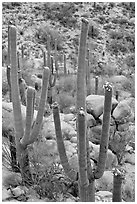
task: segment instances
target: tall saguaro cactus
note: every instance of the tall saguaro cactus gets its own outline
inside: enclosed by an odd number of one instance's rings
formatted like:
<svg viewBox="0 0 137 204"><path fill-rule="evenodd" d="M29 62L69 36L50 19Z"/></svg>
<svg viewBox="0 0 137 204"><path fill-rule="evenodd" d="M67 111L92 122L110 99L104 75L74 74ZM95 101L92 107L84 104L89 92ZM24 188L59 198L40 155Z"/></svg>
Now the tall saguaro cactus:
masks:
<svg viewBox="0 0 137 204"><path fill-rule="evenodd" d="M23 180L25 183L32 182L30 169L29 165L29 161L27 149L27 146L35 141L38 135L42 122L44 111L45 103L47 96L49 77L50 72L48 67L47 69L45 66L43 73L43 80L41 97L38 112L34 126L32 127L33 116L34 106L34 101L35 91L32 87L28 87L27 94L27 102L26 115L26 119L25 130L24 128L22 118L21 106L19 96L18 72L17 61L16 39L16 28L15 26L11 26L9 32L10 37L11 41L11 86L13 110L15 129L15 140L17 153L17 157L20 167L20 169Z"/></svg>
<svg viewBox="0 0 137 204"><path fill-rule="evenodd" d="M88 21L82 18L82 24L80 41L78 61L77 84L77 101L76 99L77 105L77 129L78 163L78 179L79 191L80 201L85 202L95 202L95 179L99 179L102 176L105 169L105 164L107 156L108 145L109 131L110 117L111 113L112 93L112 86L108 83L104 86L105 90L104 110L103 119L100 150L99 155L97 167L93 170L90 162L89 151L89 145L88 138L86 132L87 132L86 119L86 101L85 103L86 93L85 85L86 75L85 57L86 47L86 42L88 27ZM64 145L61 130L61 126L59 120L59 113L55 110L58 110L56 104L53 108L54 119L56 134L59 153L61 162L67 175L70 176L67 172L71 172L68 162L68 160L65 154L65 148L61 146ZM77 179L77 177L71 177L72 180Z"/></svg>

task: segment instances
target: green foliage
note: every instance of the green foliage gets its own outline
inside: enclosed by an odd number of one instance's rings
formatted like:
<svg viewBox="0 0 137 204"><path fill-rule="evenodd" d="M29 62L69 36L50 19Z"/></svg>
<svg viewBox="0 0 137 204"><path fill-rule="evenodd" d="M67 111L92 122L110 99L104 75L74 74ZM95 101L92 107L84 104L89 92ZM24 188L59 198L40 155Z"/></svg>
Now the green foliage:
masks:
<svg viewBox="0 0 137 204"><path fill-rule="evenodd" d="M71 93L76 91L76 76L74 75L69 76L69 75L66 77L64 77L60 78L58 87L57 88L59 91L60 93L60 91L67 92Z"/></svg>
<svg viewBox="0 0 137 204"><path fill-rule="evenodd" d="M59 164L53 164L49 167L44 169L44 171L40 170L40 169L36 171L33 175L34 184L34 188L39 196L41 197L39 198L48 198L53 201L57 201L58 198L60 194L65 194L67 189L64 183L67 183L67 179L64 174L62 169L60 168ZM69 184L69 181L68 182Z"/></svg>
<svg viewBox="0 0 137 204"><path fill-rule="evenodd" d="M72 2L67 2L61 3L57 2L51 3L48 2L44 4L45 10L47 14L47 18L51 20L59 21L62 25L66 27L68 26L70 27L75 26L76 22L77 22L76 18L73 17L73 15L76 9L75 6L76 5Z"/></svg>
<svg viewBox="0 0 137 204"><path fill-rule="evenodd" d="M73 105L75 105L75 98L73 96L66 92L64 92L60 93L57 97L57 102L58 102L60 107L60 111L62 112L66 109L72 106Z"/></svg>
<svg viewBox="0 0 137 204"><path fill-rule="evenodd" d="M40 25L36 28L35 35L35 36L38 42L44 44L46 43L47 45L48 35L50 38L50 43L51 49L55 49L55 39L57 39L57 49L60 50L62 49L63 39L64 41L63 35L59 33L58 29L56 28L52 28L49 23L44 23Z"/></svg>

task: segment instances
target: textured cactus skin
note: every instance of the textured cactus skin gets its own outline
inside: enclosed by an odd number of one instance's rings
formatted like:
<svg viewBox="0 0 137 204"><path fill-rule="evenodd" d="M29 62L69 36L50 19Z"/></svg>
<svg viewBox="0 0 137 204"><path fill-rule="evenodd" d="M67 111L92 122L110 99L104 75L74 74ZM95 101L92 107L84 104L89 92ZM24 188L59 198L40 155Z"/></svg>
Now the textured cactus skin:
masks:
<svg viewBox="0 0 137 204"><path fill-rule="evenodd" d="M88 196L87 191L89 183L88 179L87 170L87 164L86 145L86 124L84 115L86 115L86 66L85 62L86 52L86 42L88 30L88 21L84 19L82 19L81 33L80 40L79 50L78 61L77 81L77 93L76 97L77 107L77 134L78 146L78 150L79 178L79 187L80 199L82 202L86 202L88 200ZM81 120L81 119L83 119L83 126ZM81 116L81 112L83 112L82 114Z"/></svg>
<svg viewBox="0 0 137 204"><path fill-rule="evenodd" d="M86 66L86 80L87 92L87 96L91 94L91 89L90 78L90 74L89 63L88 59L85 60Z"/></svg>
<svg viewBox="0 0 137 204"><path fill-rule="evenodd" d="M95 95L99 94L98 93L98 76L96 76L95 79Z"/></svg>
<svg viewBox="0 0 137 204"><path fill-rule="evenodd" d="M89 143L87 133L87 128L85 120L86 114L86 107L85 103L86 91L86 74L85 76L86 71L85 60L86 46L86 42L88 27L88 21L84 19L83 18L82 23L80 42L78 61L77 84L77 97L76 101L77 111L77 130L78 152L78 163L79 167L78 176L79 191L80 201L85 202L95 202L95 179L99 178L103 175L105 167L105 163L107 155L108 144L108 140L109 134L108 136L111 111L112 95L112 86L108 83L104 86L105 90L104 112L102 129L102 133L100 150L98 162L96 169L92 169L90 161L89 150ZM60 127L59 126L59 117L55 116L57 114L56 111L53 111L54 115L54 119L56 134L56 138L57 137L61 136L61 127L59 131L56 128ZM64 156L65 148L63 148L63 152L62 153L59 151L60 158ZM58 148L59 150L61 146L61 145L57 138ZM56 119L55 121L55 117L57 117Z"/></svg>
<svg viewBox="0 0 137 204"><path fill-rule="evenodd" d="M66 59L66 54L63 55L64 63L64 76L68 75L67 74Z"/></svg>
<svg viewBox="0 0 137 204"><path fill-rule="evenodd" d="M57 53L57 39L55 39L55 55L54 53L55 61L55 68L57 75L58 78L58 66Z"/></svg>
<svg viewBox="0 0 137 204"><path fill-rule="evenodd" d="M125 172L118 168L115 168L113 171L113 193L112 202L122 202L122 183L125 178Z"/></svg>
<svg viewBox="0 0 137 204"><path fill-rule="evenodd" d="M11 88L10 75L10 37L9 33L10 25L8 25L8 54L7 67L7 80L9 88L9 95L10 103L12 101L11 94Z"/></svg>
<svg viewBox="0 0 137 204"><path fill-rule="evenodd" d="M27 106L26 113L26 123L25 132L24 130L21 111L21 107L19 95L18 73L17 61L16 40L17 36L16 35L16 28L15 26L11 26L9 31L11 42L11 82L12 98L13 110L15 129L15 140L17 153L17 157L20 167L20 169L22 177L24 183L28 184L32 183L32 179L29 166L29 161L27 149L27 146L35 141L38 135L41 125L43 117L45 105L47 94L49 78L50 71L49 68L44 67L43 76L43 80L41 97L40 101L39 108L35 124L33 128L31 127L33 115L34 105L34 89L32 89L28 88L28 92L27 103L28 108Z"/></svg>
<svg viewBox="0 0 137 204"><path fill-rule="evenodd" d="M66 153L64 144L62 135L61 126L60 118L59 113L59 108L57 103L55 102L53 105L53 112L54 120L56 135L58 150L60 157L61 163L67 176L72 180L75 181L77 177L77 173L70 167Z"/></svg>

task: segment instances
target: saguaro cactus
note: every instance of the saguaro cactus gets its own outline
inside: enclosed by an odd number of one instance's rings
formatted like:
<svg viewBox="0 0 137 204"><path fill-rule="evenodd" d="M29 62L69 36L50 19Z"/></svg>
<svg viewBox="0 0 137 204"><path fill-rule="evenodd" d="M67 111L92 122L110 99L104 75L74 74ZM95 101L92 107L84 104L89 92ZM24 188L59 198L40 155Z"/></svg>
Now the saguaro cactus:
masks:
<svg viewBox="0 0 137 204"><path fill-rule="evenodd" d="M104 112L103 117L102 133L101 138L101 142L98 162L96 168L92 169L89 156L89 147L88 138L86 132L87 132L86 119L86 105L85 101L86 95L85 84L85 80L86 76L85 75L86 71L85 62L86 40L88 28L88 21L84 19L82 21L82 25L80 41L79 54L78 62L77 83L77 131L78 153L78 163L79 167L78 174L78 179L79 191L80 201L85 202L95 202L95 187L94 183L95 179L99 179L103 174L105 167L105 163L107 155L108 144L109 132L109 127L111 111L112 92L112 88L110 84L108 83L104 86L105 90ZM66 173L71 172L69 165L67 168L64 164L68 164L68 158L67 160L65 153L64 155L65 150L63 146L63 148L61 146L63 142L59 140L59 136L61 135L61 127L59 123L59 117L57 112L56 111L56 106L54 106L53 109L55 127L57 139L58 148L60 156L61 162L64 168ZM76 176L71 179L77 179L77 177ZM61 153L61 148L63 149L62 152Z"/></svg>
<svg viewBox="0 0 137 204"><path fill-rule="evenodd" d="M98 93L98 76L95 76L95 95L99 94Z"/></svg>
<svg viewBox="0 0 137 204"><path fill-rule="evenodd" d="M64 74L66 77L67 73L66 60L66 54L63 55L64 65Z"/></svg>
<svg viewBox="0 0 137 204"><path fill-rule="evenodd" d="M15 140L17 153L17 157L20 167L20 169L23 180L25 183L32 182L30 170L29 165L29 161L28 157L27 146L35 141L38 135L41 125L43 117L44 112L45 102L47 95L48 84L50 71L49 72L49 68L44 68L43 75L43 80L41 97L40 101L39 108L35 123L32 129L32 125L33 116L34 104L34 96L35 91L32 87L28 87L27 94L27 103L26 114L26 118L25 131L24 128L22 119L21 106L19 96L18 72L17 63L16 41L16 28L15 26L11 26L9 32L10 32L11 46L11 82L12 98L13 110L15 129Z"/></svg>
<svg viewBox="0 0 137 204"><path fill-rule="evenodd" d="M125 173L122 169L116 168L113 170L113 176L114 174L113 179L113 194L112 201L115 202L122 202L122 183L125 178Z"/></svg>

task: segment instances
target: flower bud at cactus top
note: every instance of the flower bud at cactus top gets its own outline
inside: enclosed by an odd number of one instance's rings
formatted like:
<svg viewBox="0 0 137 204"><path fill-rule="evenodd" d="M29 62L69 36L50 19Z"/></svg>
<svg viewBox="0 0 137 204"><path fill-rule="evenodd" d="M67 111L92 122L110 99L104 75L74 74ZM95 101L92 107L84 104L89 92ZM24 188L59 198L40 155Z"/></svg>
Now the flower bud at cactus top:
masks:
<svg viewBox="0 0 137 204"><path fill-rule="evenodd" d="M106 89L104 90L111 91L112 91L112 85L108 82L106 82L103 87Z"/></svg>

